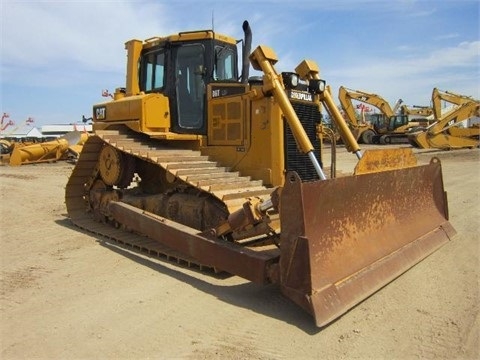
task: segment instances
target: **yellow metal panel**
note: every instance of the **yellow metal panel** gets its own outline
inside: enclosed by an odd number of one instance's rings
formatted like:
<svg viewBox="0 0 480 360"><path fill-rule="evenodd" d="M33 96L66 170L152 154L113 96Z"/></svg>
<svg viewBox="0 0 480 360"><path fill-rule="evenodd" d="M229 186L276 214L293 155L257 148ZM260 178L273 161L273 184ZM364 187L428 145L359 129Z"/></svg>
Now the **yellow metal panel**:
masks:
<svg viewBox="0 0 480 360"><path fill-rule="evenodd" d="M208 122L208 146L202 148L202 152L223 165L240 172L243 176L250 176L256 180L262 180L265 186L278 186L284 183L284 122L282 112L278 104L273 98L267 97L252 101L247 97L247 89L232 95L222 96L236 91L229 85L223 86L215 85L207 90L209 97L208 107L209 111Z"/></svg>
<svg viewBox="0 0 480 360"><path fill-rule="evenodd" d="M170 128L170 110L169 102L168 98L160 94L152 94L146 98L145 96L143 107L143 115L142 117L146 131L153 131L153 129L166 129Z"/></svg>
<svg viewBox="0 0 480 360"><path fill-rule="evenodd" d="M283 136L284 122L282 118L282 113L279 107L272 98L265 98L261 100L253 102L251 112L252 116L251 125L251 143L248 153L242 161L241 165L244 172L254 178L263 180L265 186L275 186L282 185L284 180L284 141Z"/></svg>
<svg viewBox="0 0 480 360"><path fill-rule="evenodd" d="M244 116L241 103L243 100L238 97L231 101L220 99L212 101L209 107L211 108L213 116L211 118L210 124L208 132L210 145L242 145L244 141L243 137L245 124Z"/></svg>
<svg viewBox="0 0 480 360"><path fill-rule="evenodd" d="M309 75L313 72L317 73L317 75L320 71L320 70L318 66L315 61L309 60L303 60L295 69L295 70L299 75L302 79L307 79Z"/></svg>
<svg viewBox="0 0 480 360"><path fill-rule="evenodd" d="M105 104L106 110L106 117L103 121L111 122L112 121L128 120L133 119L130 113L131 104L135 101L133 96L128 98L126 98L119 100L110 102Z"/></svg>
<svg viewBox="0 0 480 360"><path fill-rule="evenodd" d="M138 82L138 63L140 55L142 48L142 41L138 40L131 40L125 43L125 47L127 51L127 67L126 90L126 96L134 95L138 94L140 90Z"/></svg>
<svg viewBox="0 0 480 360"><path fill-rule="evenodd" d="M235 96L225 96L211 99L208 104L208 109L209 113L208 120L208 141L211 146L223 145L230 146L240 146L244 145L245 139L245 126L246 128L245 115L246 101L241 95Z"/></svg>
<svg viewBox="0 0 480 360"><path fill-rule="evenodd" d="M410 148L397 148L395 149L372 149L364 152L362 157L357 164L355 168L355 173L356 175L379 172L386 172L384 171L414 167L417 165L417 160Z"/></svg>
<svg viewBox="0 0 480 360"><path fill-rule="evenodd" d="M247 122L246 130L249 135L245 136L245 142L243 146L221 146L209 147L208 151L214 158L240 172L244 175L250 176L254 179L263 181L264 185L269 186L275 186L283 184L284 175L283 128L284 124L282 118L282 114L279 108L271 98L264 98L258 101L254 101L250 110L251 120Z"/></svg>
<svg viewBox="0 0 480 360"><path fill-rule="evenodd" d="M94 109L94 113L105 113L105 119L96 118L97 122L108 122L129 121L133 120L138 121L142 131L148 132L155 131L167 131L170 127L170 121L169 102L167 98L161 94L146 94L122 98L117 100L102 104L95 105ZM105 108L104 112L95 110Z"/></svg>

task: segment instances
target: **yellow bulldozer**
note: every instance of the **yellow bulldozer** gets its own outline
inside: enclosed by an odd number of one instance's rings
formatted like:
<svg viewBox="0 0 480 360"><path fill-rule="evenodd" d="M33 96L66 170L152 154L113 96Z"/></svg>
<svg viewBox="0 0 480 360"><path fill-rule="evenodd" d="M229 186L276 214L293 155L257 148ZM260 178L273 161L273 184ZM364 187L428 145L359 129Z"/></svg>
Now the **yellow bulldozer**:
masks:
<svg viewBox="0 0 480 360"><path fill-rule="evenodd" d="M362 152L336 106L315 61L303 59L293 72L276 72L276 53L268 46L258 46L251 52L252 33L246 20L243 24L244 38L240 40L209 30L181 32L173 35L126 42L127 58L126 86L116 89L112 100L93 105L93 135L88 138L66 186L66 205L69 217L79 227L153 255L163 254L185 264L236 275L260 284L277 284L284 295L311 314L319 328L326 325L381 288L446 243L455 232L448 220L448 208L439 159L434 158L427 165L419 165L410 149L375 150ZM333 178L323 166L317 135L324 108L332 115L349 151L356 155L358 162L353 175ZM249 77L250 65L263 75ZM387 183L390 191L380 193L377 187Z"/></svg>

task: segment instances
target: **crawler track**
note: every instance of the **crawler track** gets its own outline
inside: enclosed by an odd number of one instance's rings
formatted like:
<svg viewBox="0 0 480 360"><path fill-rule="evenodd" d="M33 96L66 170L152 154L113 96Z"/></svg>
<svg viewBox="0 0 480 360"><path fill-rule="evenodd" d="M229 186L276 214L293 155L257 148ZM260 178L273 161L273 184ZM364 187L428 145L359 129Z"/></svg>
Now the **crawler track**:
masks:
<svg viewBox="0 0 480 360"><path fill-rule="evenodd" d="M248 177L241 177L238 172L232 172L205 157L198 151L175 149L133 132L125 131L110 130L98 132L86 142L76 165L66 186L66 205L68 214L75 225L90 232L104 236L124 246L159 257L166 257L189 266L196 265L203 269L203 264L198 264L195 260L178 253L144 236L134 234L94 220L88 199L88 194L93 182L98 175L98 166L99 156L102 148L106 143L118 150L143 161L150 162L164 169L170 174L200 191L207 192L221 200L231 213L239 208L248 197L262 197L270 195L273 189L268 189L262 185L260 181L253 181Z"/></svg>

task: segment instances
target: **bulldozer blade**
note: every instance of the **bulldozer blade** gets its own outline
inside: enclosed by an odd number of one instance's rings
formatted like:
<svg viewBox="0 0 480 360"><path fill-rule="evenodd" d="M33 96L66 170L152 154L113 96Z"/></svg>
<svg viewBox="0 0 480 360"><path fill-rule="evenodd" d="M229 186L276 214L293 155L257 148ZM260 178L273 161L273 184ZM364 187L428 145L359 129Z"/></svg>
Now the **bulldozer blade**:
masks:
<svg viewBox="0 0 480 360"><path fill-rule="evenodd" d="M323 327L384 286L445 244L456 233L448 221L448 207L443 185L441 165L439 159L434 159L427 165L358 175L328 180L302 183L296 172L288 173L280 204L288 204L280 207L282 230L280 244L280 286L282 293L314 316L317 326Z"/></svg>

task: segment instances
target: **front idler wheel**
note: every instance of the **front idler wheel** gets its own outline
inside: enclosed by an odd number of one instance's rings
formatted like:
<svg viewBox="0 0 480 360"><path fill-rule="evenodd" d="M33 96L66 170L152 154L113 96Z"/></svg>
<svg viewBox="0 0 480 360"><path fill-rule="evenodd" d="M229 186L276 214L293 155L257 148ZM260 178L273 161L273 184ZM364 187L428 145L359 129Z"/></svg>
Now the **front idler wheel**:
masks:
<svg viewBox="0 0 480 360"><path fill-rule="evenodd" d="M102 180L106 185L115 186L119 188L127 188L130 184L134 174L135 166L135 161L134 157L125 154L111 146L107 145L102 148L99 159L99 170Z"/></svg>

